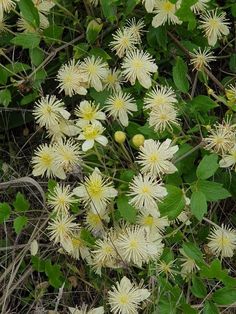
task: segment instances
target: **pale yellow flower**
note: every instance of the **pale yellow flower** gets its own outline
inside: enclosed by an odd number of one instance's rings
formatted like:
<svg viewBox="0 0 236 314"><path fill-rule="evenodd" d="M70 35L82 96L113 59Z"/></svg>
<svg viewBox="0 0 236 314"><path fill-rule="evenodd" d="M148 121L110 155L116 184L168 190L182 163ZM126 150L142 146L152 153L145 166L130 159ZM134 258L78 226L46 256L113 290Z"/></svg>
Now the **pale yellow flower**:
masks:
<svg viewBox="0 0 236 314"><path fill-rule="evenodd" d="M112 47L111 50L116 52L116 55L120 58L124 57L125 55L128 51L132 51L137 43L137 38L131 33L130 29L126 28L122 29L118 29L113 36L113 41L111 41L110 46Z"/></svg>
<svg viewBox="0 0 236 314"><path fill-rule="evenodd" d="M214 255L224 257L232 257L236 248L236 231L233 229L229 227L225 227L223 224L221 227L213 227L208 237L209 241L208 246Z"/></svg>
<svg viewBox="0 0 236 314"><path fill-rule="evenodd" d="M213 46L216 44L217 40L222 38L223 35L227 36L230 32L229 27L229 23L226 18L226 13L224 12L218 12L218 9L214 9L216 10L212 10L204 11L201 16L200 24L202 24L198 27L203 30L205 35L206 38L207 36L209 46Z"/></svg>
<svg viewBox="0 0 236 314"><path fill-rule="evenodd" d="M8 13L9 12L14 8L15 8L15 2L11 0L1 0L0 3L0 15L3 16L3 13L6 12Z"/></svg>
<svg viewBox="0 0 236 314"><path fill-rule="evenodd" d="M236 171L236 145L235 143L233 148L229 150L228 154L224 155L222 159L220 160L219 165L222 168L232 168L232 169L234 168L235 173Z"/></svg>
<svg viewBox="0 0 236 314"><path fill-rule="evenodd" d="M125 26L130 32L135 39L137 43L141 43L141 37L143 33L143 29L145 25L143 20L141 19L137 21L135 20L137 19L133 18L127 21Z"/></svg>
<svg viewBox="0 0 236 314"><path fill-rule="evenodd" d="M54 147L55 151L55 161L66 173L74 169L72 168L76 166L79 164L80 160L80 153L79 144L75 143L73 139L69 139L67 140L62 140L56 143L55 143Z"/></svg>
<svg viewBox="0 0 236 314"><path fill-rule="evenodd" d="M137 217L137 223L146 228L150 229L150 231L155 233L159 232L162 233L165 229L166 227L170 225L170 224L167 217L159 217L153 216L149 214L145 214L143 213Z"/></svg>
<svg viewBox="0 0 236 314"><path fill-rule="evenodd" d="M200 47L198 49L194 49L192 54L191 52L191 55L190 64L192 64L194 68L195 69L199 71L204 69L204 67L210 68L209 63L213 61L216 61L216 59L213 55L209 48L204 48L203 52Z"/></svg>
<svg viewBox="0 0 236 314"><path fill-rule="evenodd" d="M152 13L154 9L156 1L157 0L142 0L143 5L144 3L145 8L148 13Z"/></svg>
<svg viewBox="0 0 236 314"><path fill-rule="evenodd" d="M152 26L156 28L166 23L171 24L181 24L182 22L175 14L178 8L180 7L181 1L177 1L177 3L175 4L167 0L156 0L154 10L154 12L152 13L156 14L152 21Z"/></svg>
<svg viewBox="0 0 236 314"><path fill-rule="evenodd" d="M105 113L100 110L99 105L95 105L95 103L85 100L81 102L80 101L80 105L76 107L75 111L75 115L79 118L76 122L76 124L80 127L84 127L89 124L92 123L92 124L96 122L102 120L102 121L106 119Z"/></svg>
<svg viewBox="0 0 236 314"><path fill-rule="evenodd" d="M176 95L173 89L170 87L160 85L156 85L152 90L147 93L145 98L144 99L144 108L147 109L153 109L161 105L175 105L178 101L176 97Z"/></svg>
<svg viewBox="0 0 236 314"><path fill-rule="evenodd" d="M53 191L49 193L48 198L48 205L58 214L64 214L68 213L69 209L72 204L76 203L76 201L73 194L70 190L70 186L69 185L65 186L63 185L57 184Z"/></svg>
<svg viewBox="0 0 236 314"><path fill-rule="evenodd" d="M163 104L165 105L160 105L152 109L150 113L149 112L148 122L151 128L152 127L153 127L155 132L162 132L169 128L171 131L173 126L178 126L179 124L178 120L179 120L177 117L178 113L174 106Z"/></svg>
<svg viewBox="0 0 236 314"><path fill-rule="evenodd" d="M112 91L115 92L119 91L121 89L121 85L123 81L122 75L120 70L113 69L113 70L110 69L107 73L106 77L105 77L103 82L104 84L104 88L108 88L107 89Z"/></svg>
<svg viewBox="0 0 236 314"><path fill-rule="evenodd" d="M191 11L192 11L196 14L198 14L202 12L202 11L206 11L208 7L208 4L210 0L198 0L195 4L190 7Z"/></svg>

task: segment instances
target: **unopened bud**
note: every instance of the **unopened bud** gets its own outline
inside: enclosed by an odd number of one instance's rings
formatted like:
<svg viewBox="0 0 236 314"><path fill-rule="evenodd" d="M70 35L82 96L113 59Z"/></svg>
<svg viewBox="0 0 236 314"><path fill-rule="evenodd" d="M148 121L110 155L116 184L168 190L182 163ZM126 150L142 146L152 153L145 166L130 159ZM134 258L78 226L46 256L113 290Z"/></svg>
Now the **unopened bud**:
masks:
<svg viewBox="0 0 236 314"><path fill-rule="evenodd" d="M126 138L126 134L122 131L116 131L114 135L114 138L117 143L122 144L125 142Z"/></svg>
<svg viewBox="0 0 236 314"><path fill-rule="evenodd" d="M143 135L141 134L137 134L133 136L132 141L133 145L138 148L144 144L145 139Z"/></svg>

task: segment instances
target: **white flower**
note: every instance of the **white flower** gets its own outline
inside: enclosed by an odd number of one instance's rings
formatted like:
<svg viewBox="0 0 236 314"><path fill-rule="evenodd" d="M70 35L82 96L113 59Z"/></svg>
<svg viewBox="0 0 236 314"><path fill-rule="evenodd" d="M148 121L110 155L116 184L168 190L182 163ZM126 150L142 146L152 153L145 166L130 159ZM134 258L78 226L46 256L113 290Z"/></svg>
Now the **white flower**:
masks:
<svg viewBox="0 0 236 314"><path fill-rule="evenodd" d="M210 129L208 137L207 137L203 139L206 145L205 144L205 149L214 151L223 155L227 154L233 147L235 143L235 125L231 125L227 122L223 121L222 125L218 123L214 125L214 128Z"/></svg>
<svg viewBox="0 0 236 314"><path fill-rule="evenodd" d="M74 121L61 118L58 124L54 124L50 126L47 130L48 138L49 136L52 140L52 142L57 142L61 140L65 139L66 136L71 137L77 136L80 131L80 129L74 123Z"/></svg>
<svg viewBox="0 0 236 314"><path fill-rule="evenodd" d="M202 12L202 11L206 11L206 10L208 7L208 2L211 0L198 0L195 4L190 7L191 10L196 14L198 14Z"/></svg>
<svg viewBox="0 0 236 314"><path fill-rule="evenodd" d="M104 234L104 226L105 222L109 222L110 219L108 215L105 211L99 213L92 211L94 210L89 210L85 218L85 224L88 229L96 236Z"/></svg>
<svg viewBox="0 0 236 314"><path fill-rule="evenodd" d="M1 0L0 3L0 15L3 16L3 13L6 12L10 12L15 6L15 2L11 0Z"/></svg>
<svg viewBox="0 0 236 314"><path fill-rule="evenodd" d="M154 178L146 174L140 174L134 177L130 185L130 191L129 195L131 196L129 203L146 214L150 214L155 217L159 217L160 215L158 208L157 202L159 202L167 195L167 191L163 184Z"/></svg>
<svg viewBox="0 0 236 314"><path fill-rule="evenodd" d="M74 217L67 214L62 214L64 215L58 215L54 218L52 218L49 222L49 226L46 228L49 230L49 234L50 240L56 243L54 244L59 243L63 246L67 244L69 240L71 235L78 229L78 226L76 222L74 222L75 218Z"/></svg>
<svg viewBox="0 0 236 314"><path fill-rule="evenodd" d="M142 0L142 3L144 3L145 8L148 13L152 13L154 9L156 1L157 0Z"/></svg>
<svg viewBox="0 0 236 314"><path fill-rule="evenodd" d="M82 95L86 95L87 93L87 76L82 73L81 68L79 63L75 63L75 59L71 59L67 64L62 65L58 72L57 77L57 81L59 81L59 84L60 92L63 91L65 92L65 95L69 95L70 97L76 94Z"/></svg>
<svg viewBox="0 0 236 314"><path fill-rule="evenodd" d="M221 255L221 257L232 257L236 248L236 231L231 228L223 226L219 227L213 227L208 237L209 241L208 246L214 255L218 256Z"/></svg>
<svg viewBox="0 0 236 314"><path fill-rule="evenodd" d="M141 267L143 263L147 263L151 260L158 258L161 254L163 249L163 245L161 241L161 237L158 233L156 234L152 234L149 229L143 227L138 225L133 225L123 228L123 229L115 242L114 242L122 261L129 263L135 264L139 267Z"/></svg>
<svg viewBox="0 0 236 314"><path fill-rule="evenodd" d="M178 102L174 91L171 87L163 86L159 85L161 86L156 85L151 91L147 93L145 99L144 98L145 109L152 109L157 107L161 105L173 105L177 103Z"/></svg>
<svg viewBox="0 0 236 314"><path fill-rule="evenodd" d="M221 12L219 13L217 9L216 10L204 11L206 12L202 13L200 23L202 24L198 27L203 30L208 40L208 44L211 46L215 45L218 39L219 39L224 35L228 35L230 31L229 30L229 26L228 28L229 23L226 18L225 19L226 14L225 12Z"/></svg>
<svg viewBox="0 0 236 314"><path fill-rule="evenodd" d="M54 145L55 153L55 162L66 172L67 172L71 171L74 167L78 165L80 161L80 153L79 144L75 143L73 139L69 139L67 140L61 140Z"/></svg>
<svg viewBox="0 0 236 314"><path fill-rule="evenodd" d="M86 206L90 206L92 210L96 213L104 212L110 200L117 196L117 192L112 186L112 182L103 179L99 169L95 168L93 172L90 176L85 178L85 182L78 187L76 187L72 192L84 202Z"/></svg>
<svg viewBox="0 0 236 314"><path fill-rule="evenodd" d="M35 152L35 156L32 158L33 170L32 172L34 176L42 176L46 175L47 177L51 177L55 176L61 179L65 179L66 177L64 170L58 165L55 160L56 156L54 147L46 144L41 144Z"/></svg>
<svg viewBox="0 0 236 314"><path fill-rule="evenodd" d="M179 20L179 19L175 14L178 8L180 7L181 1L177 1L177 3L175 4L167 0L156 0L155 5L154 12L152 13L156 14L152 21L152 26L156 28L160 26L166 24L164 23L168 22L168 24L180 24L183 22Z"/></svg>
<svg viewBox="0 0 236 314"><path fill-rule="evenodd" d="M92 57L89 57L85 58L81 65L81 69L82 73L86 78L91 87L95 88L96 91L102 91L103 89L102 81L104 80L107 75L108 70L108 66L106 62L105 64L102 59L99 57L90 56Z"/></svg>
<svg viewBox="0 0 236 314"><path fill-rule="evenodd" d="M80 101L80 105L76 107L75 111L75 115L79 118L76 122L76 124L80 127L84 127L89 124L92 123L92 124L99 120L105 120L106 118L105 113L101 111L98 105L96 105L92 102L85 100L81 102Z"/></svg>
<svg viewBox="0 0 236 314"><path fill-rule="evenodd" d="M104 84L104 88L108 88L106 89L111 90L114 92L119 91L121 88L121 84L123 80L122 79L121 71L119 70L114 69L112 70L110 69L107 73L106 77L105 77L103 82Z"/></svg>
<svg viewBox="0 0 236 314"><path fill-rule="evenodd" d="M130 81L131 84L134 85L136 80L137 79L142 86L146 88L150 88L152 84L151 77L151 73L156 73L158 68L153 59L148 52L145 52L137 50L133 50L133 51L128 52L122 63L122 72L126 80Z"/></svg>
<svg viewBox="0 0 236 314"><path fill-rule="evenodd" d="M146 289L141 289L137 287L133 284L131 282L127 277L123 277L120 282L116 282L116 286L112 286L112 290L108 291L108 301L111 307L111 312L117 314L137 314L140 307L140 303L145 300L150 296L150 292Z"/></svg>
<svg viewBox="0 0 236 314"><path fill-rule="evenodd" d="M75 259L80 259L80 257L83 259L88 261L89 263L90 259L91 261L90 254L88 247L87 247L85 242L81 237L81 229L79 228L77 228L77 230L71 234L67 242L63 246L64 250Z"/></svg>
<svg viewBox="0 0 236 314"><path fill-rule="evenodd" d="M158 217L143 213L137 217L137 223L146 228L150 229L150 231L155 233L159 232L163 232L166 227L170 225L170 224L167 217Z"/></svg>
<svg viewBox="0 0 236 314"><path fill-rule="evenodd" d="M103 135L102 134L105 129L102 126L98 121L95 121L94 123L86 125L83 127L82 128L81 134L78 136L78 140L84 140L84 142L82 145L82 150L85 151L89 150L90 149L94 147L95 141L99 143L104 146L106 146L108 142L107 138Z"/></svg>
<svg viewBox="0 0 236 314"><path fill-rule="evenodd" d="M118 119L123 126L127 127L129 123L128 117L129 116L127 115L132 113L130 112L137 111L137 106L134 101L130 94L122 92L123 91L118 91L108 98L106 102L106 109L109 113L109 116L111 116L115 119Z"/></svg>
<svg viewBox="0 0 236 314"><path fill-rule="evenodd" d="M185 278L190 274L192 274L195 270L199 270L199 268L196 263L195 260L190 258L184 251L185 250L180 249L180 253L185 257L181 258L182 263L181 266L181 274L183 278Z"/></svg>
<svg viewBox="0 0 236 314"><path fill-rule="evenodd" d="M168 128L172 130L172 125L178 126L178 120L177 116L178 112L177 111L172 105L168 105L164 104L165 105L160 105L155 108L152 109L149 115L148 122L151 127L153 127L156 132L162 132Z"/></svg>
<svg viewBox="0 0 236 314"><path fill-rule="evenodd" d="M233 148L228 152L230 153L226 155L220 160L219 165L222 168L229 168L227 167L234 168L236 173L236 143Z"/></svg>
<svg viewBox="0 0 236 314"><path fill-rule="evenodd" d="M118 29L113 36L113 41L111 41L110 46L112 47L111 50L116 52L116 55L120 58L122 58L127 52L132 50L134 49L136 44L137 44L137 38L131 33L130 29L125 28L123 29Z"/></svg>
<svg viewBox="0 0 236 314"><path fill-rule="evenodd" d="M225 93L229 103L232 106L235 102L236 104L236 86L235 86L231 84L230 85L229 84L225 90Z"/></svg>
<svg viewBox="0 0 236 314"><path fill-rule="evenodd" d="M70 186L68 185L66 186L58 184L56 186L51 193L49 193L48 199L48 203L49 207L53 208L54 211L58 214L64 214L68 213L69 209L72 204L76 202L76 201L73 194L70 191Z"/></svg>
<svg viewBox="0 0 236 314"><path fill-rule="evenodd" d="M195 70L203 70L205 66L206 67L210 68L209 63L210 62L215 61L216 59L213 55L209 48L204 48L204 49L202 52L200 46L198 49L194 49L192 54L191 52L191 55L190 64L192 64Z"/></svg>
<svg viewBox="0 0 236 314"><path fill-rule="evenodd" d="M70 116L70 114L65 108L65 106L63 102L59 100L53 95L51 96L47 95L46 97L43 97L37 102L35 107L33 111L33 115L34 115L37 122L40 126L40 127L44 127L48 128L53 127L56 123L57 125L62 118L68 120Z"/></svg>
<svg viewBox="0 0 236 314"><path fill-rule="evenodd" d="M126 27L130 32L135 39L137 43L141 43L141 36L143 32L143 29L145 25L143 20L141 18L137 23L135 18L131 18L133 19L129 19L126 23Z"/></svg>
<svg viewBox="0 0 236 314"><path fill-rule="evenodd" d="M89 310L88 309L88 305L85 304L84 303L80 309L71 307L69 307L70 314L104 314L104 307L102 306L97 308L93 308ZM88 1L94 2L97 0L93 1L95 0L90 0Z"/></svg>
<svg viewBox="0 0 236 314"><path fill-rule="evenodd" d="M173 173L177 171L177 168L170 161L178 150L178 145L171 146L171 140L167 139L162 143L150 139L144 141L144 145L140 147L140 151L137 162L142 166L141 171L143 173L148 173L152 176L159 176L166 173L167 174Z"/></svg>

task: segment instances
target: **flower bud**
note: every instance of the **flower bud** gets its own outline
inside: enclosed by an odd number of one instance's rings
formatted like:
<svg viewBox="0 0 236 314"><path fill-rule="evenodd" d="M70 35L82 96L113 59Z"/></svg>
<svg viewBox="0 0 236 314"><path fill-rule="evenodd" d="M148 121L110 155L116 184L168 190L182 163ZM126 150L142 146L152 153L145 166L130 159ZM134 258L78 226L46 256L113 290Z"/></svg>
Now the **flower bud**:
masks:
<svg viewBox="0 0 236 314"><path fill-rule="evenodd" d="M117 143L122 144L125 142L126 138L126 134L122 131L116 131L114 135L114 138Z"/></svg>
<svg viewBox="0 0 236 314"><path fill-rule="evenodd" d="M138 148L144 144L145 139L143 135L141 134L137 134L133 136L132 141L133 145Z"/></svg>

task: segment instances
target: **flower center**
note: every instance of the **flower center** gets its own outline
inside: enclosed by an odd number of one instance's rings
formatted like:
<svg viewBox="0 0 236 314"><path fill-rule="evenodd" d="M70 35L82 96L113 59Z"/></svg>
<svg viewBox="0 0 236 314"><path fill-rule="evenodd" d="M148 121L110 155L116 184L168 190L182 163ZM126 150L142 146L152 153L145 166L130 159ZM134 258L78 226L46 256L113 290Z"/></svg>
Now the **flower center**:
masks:
<svg viewBox="0 0 236 314"><path fill-rule="evenodd" d="M154 218L152 216L149 216L145 217L144 223L145 225L152 226L154 222Z"/></svg>
<svg viewBox="0 0 236 314"><path fill-rule="evenodd" d="M53 161L53 159L51 155L46 153L41 157L42 163L43 163L45 167L50 167L52 165Z"/></svg>
<svg viewBox="0 0 236 314"><path fill-rule="evenodd" d="M149 186L143 186L141 192L145 194L150 194L150 190Z"/></svg>
<svg viewBox="0 0 236 314"><path fill-rule="evenodd" d="M134 239L130 241L130 247L133 249L137 249L138 245L138 244L137 240Z"/></svg>
<svg viewBox="0 0 236 314"><path fill-rule="evenodd" d="M143 68L143 64L142 60L141 60L138 58L134 58L132 62L132 65L134 69L139 69Z"/></svg>
<svg viewBox="0 0 236 314"><path fill-rule="evenodd" d="M216 19L212 19L214 18L210 19L209 18L209 23L210 27L215 28L213 29L218 29L219 27L219 21Z"/></svg>
<svg viewBox="0 0 236 314"><path fill-rule="evenodd" d="M77 248L81 246L82 243L80 239L76 238L72 238L72 243L73 247Z"/></svg>
<svg viewBox="0 0 236 314"><path fill-rule="evenodd" d="M99 132L98 128L96 127L91 125L87 125L87 127L86 125L83 132L84 134L84 136L86 140L90 140L94 139L98 136Z"/></svg>
<svg viewBox="0 0 236 314"><path fill-rule="evenodd" d="M149 162L154 163L156 163L159 159L157 154L155 153L154 155L154 153L150 155L149 158Z"/></svg>
<svg viewBox="0 0 236 314"><path fill-rule="evenodd" d="M162 7L164 11L166 11L168 13L172 11L173 11L174 7L175 7L174 4L173 4L168 1L166 1L163 5L163 7Z"/></svg>
<svg viewBox="0 0 236 314"><path fill-rule="evenodd" d="M89 64L87 68L88 72L93 75L97 73L97 67L93 64Z"/></svg>
<svg viewBox="0 0 236 314"><path fill-rule="evenodd" d="M114 106L116 109L120 109L124 108L124 104L125 104L123 99L117 98L117 100L116 98L114 102Z"/></svg>
<svg viewBox="0 0 236 314"><path fill-rule="evenodd" d="M166 102L166 98L161 95L157 95L156 97L155 95L154 101L155 105L164 105Z"/></svg>
<svg viewBox="0 0 236 314"><path fill-rule="evenodd" d="M101 219L100 218L97 214L91 213L90 213L88 217L88 220L91 225L95 225L95 226L101 223Z"/></svg>
<svg viewBox="0 0 236 314"><path fill-rule="evenodd" d="M128 304L128 296L126 294L122 294L119 299L120 304L124 305Z"/></svg>
<svg viewBox="0 0 236 314"><path fill-rule="evenodd" d="M130 45L130 41L128 37L123 37L121 41L122 46L128 47Z"/></svg>
<svg viewBox="0 0 236 314"><path fill-rule="evenodd" d="M94 181L92 182L87 186L88 192L91 198L100 198L102 195L102 185L100 181Z"/></svg>

